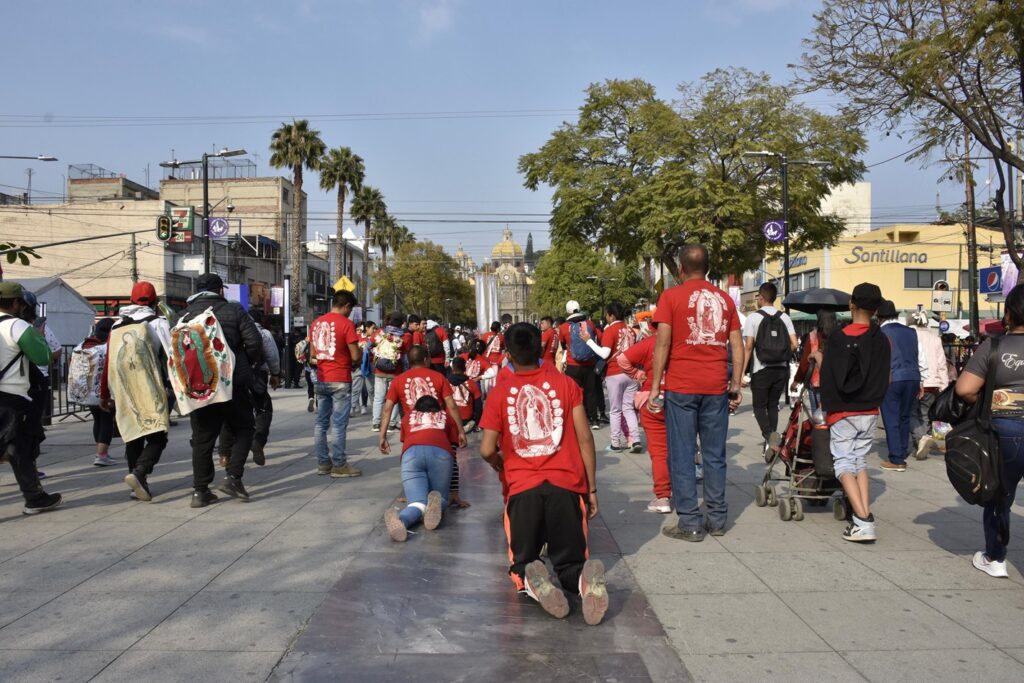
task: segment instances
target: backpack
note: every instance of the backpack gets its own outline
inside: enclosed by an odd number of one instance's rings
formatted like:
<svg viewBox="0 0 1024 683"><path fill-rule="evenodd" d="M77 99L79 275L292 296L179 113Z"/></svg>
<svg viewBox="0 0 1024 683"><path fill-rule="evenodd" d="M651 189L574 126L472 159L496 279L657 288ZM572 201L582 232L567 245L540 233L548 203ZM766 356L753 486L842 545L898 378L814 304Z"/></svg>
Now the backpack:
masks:
<svg viewBox="0 0 1024 683"><path fill-rule="evenodd" d="M570 324L570 351L574 359L579 363L589 363L597 360L597 355L587 344L581 337L582 324L588 324L584 322L575 322Z"/></svg>
<svg viewBox="0 0 1024 683"><path fill-rule="evenodd" d="M79 345L72 352L68 367L68 402L91 406L98 406L100 402L99 392L100 378L103 368L107 351L106 343L96 345L86 349Z"/></svg>
<svg viewBox="0 0 1024 683"><path fill-rule="evenodd" d="M401 356L402 339L390 332L382 332L376 341L374 349L375 355L374 365L375 369L388 374L397 372L399 366L399 360Z"/></svg>
<svg viewBox="0 0 1024 683"><path fill-rule="evenodd" d="M107 345L108 386L117 409L115 415L119 433L126 443L146 435L167 430L169 425L167 397L160 368L159 351L151 341L147 323L157 317L151 316L140 320L125 317L111 330Z"/></svg>
<svg viewBox="0 0 1024 683"><path fill-rule="evenodd" d="M427 330L425 335L425 339L427 351L430 358L436 358L445 356L445 350L437 332L437 327Z"/></svg>
<svg viewBox="0 0 1024 683"><path fill-rule="evenodd" d="M192 317L183 317L171 331L171 351L168 366L171 384L182 415L186 415L199 408L232 400L232 377L235 364L235 354L228 345L219 321L211 307Z"/></svg>
<svg viewBox="0 0 1024 683"><path fill-rule="evenodd" d="M793 355L788 330L782 319L782 311L777 311L771 315L762 310L757 310L762 318L757 330L754 344L754 348L758 359L762 365L776 365L788 363Z"/></svg>

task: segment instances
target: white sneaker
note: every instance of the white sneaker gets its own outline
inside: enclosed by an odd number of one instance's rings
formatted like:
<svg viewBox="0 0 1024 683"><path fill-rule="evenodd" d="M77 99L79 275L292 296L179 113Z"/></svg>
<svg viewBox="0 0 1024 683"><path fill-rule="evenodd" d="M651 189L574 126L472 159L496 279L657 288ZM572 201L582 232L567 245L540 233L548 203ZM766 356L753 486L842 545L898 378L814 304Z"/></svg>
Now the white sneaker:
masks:
<svg viewBox="0 0 1024 683"><path fill-rule="evenodd" d="M650 502L647 507L647 511L662 514L667 514L671 513L672 509L670 505L670 500L667 498L657 498Z"/></svg>
<svg viewBox="0 0 1024 683"><path fill-rule="evenodd" d="M916 460L926 460L934 444L934 440L929 436L925 434L919 441L916 453Z"/></svg>
<svg viewBox="0 0 1024 683"><path fill-rule="evenodd" d="M844 540L855 542L873 542L877 540L876 532L874 523L870 523L858 524L852 521L843 532Z"/></svg>
<svg viewBox="0 0 1024 683"><path fill-rule="evenodd" d="M104 455L97 455L94 460L93 465L99 467L105 467L112 466L117 464L114 459L109 456L109 454Z"/></svg>
<svg viewBox="0 0 1024 683"><path fill-rule="evenodd" d="M979 551L974 554L972 561L973 566L993 577L998 578L1008 578L1008 575L1005 561L995 561L989 560L983 551Z"/></svg>

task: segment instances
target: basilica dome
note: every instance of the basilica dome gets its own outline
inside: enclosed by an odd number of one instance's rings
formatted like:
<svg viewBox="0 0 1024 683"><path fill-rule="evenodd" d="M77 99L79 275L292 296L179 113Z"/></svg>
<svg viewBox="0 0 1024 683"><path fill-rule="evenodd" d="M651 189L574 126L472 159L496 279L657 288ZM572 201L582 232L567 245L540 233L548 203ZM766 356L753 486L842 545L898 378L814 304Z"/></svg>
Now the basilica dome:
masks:
<svg viewBox="0 0 1024 683"><path fill-rule="evenodd" d="M523 259L524 255L522 247L512 240L512 231L506 227L503 232L503 240L496 245L492 250L491 257L492 262L497 263L505 261L514 261L518 263Z"/></svg>

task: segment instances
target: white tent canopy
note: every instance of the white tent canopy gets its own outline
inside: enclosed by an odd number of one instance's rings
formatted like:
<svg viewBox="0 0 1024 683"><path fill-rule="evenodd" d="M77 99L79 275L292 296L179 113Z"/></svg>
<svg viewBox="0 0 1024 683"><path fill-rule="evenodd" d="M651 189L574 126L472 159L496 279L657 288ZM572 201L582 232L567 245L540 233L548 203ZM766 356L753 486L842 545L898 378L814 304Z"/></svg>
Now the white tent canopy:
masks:
<svg viewBox="0 0 1024 683"><path fill-rule="evenodd" d="M47 316L46 327L53 332L62 344L78 344L90 333L97 315L93 306L73 288L60 278L27 278L16 280L27 290L34 293L39 303L39 314Z"/></svg>

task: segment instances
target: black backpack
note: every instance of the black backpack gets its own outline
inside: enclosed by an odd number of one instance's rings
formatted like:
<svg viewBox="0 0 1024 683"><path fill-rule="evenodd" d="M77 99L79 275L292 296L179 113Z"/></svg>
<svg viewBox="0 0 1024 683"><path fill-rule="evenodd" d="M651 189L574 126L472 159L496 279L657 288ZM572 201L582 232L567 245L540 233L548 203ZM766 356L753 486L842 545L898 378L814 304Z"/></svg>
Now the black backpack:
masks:
<svg viewBox="0 0 1024 683"><path fill-rule="evenodd" d="M782 319L782 311L777 311L771 315L762 310L757 310L763 318L758 327L754 344L755 354L762 365L775 365L787 363L792 359L792 349L788 330Z"/></svg>
<svg viewBox="0 0 1024 683"><path fill-rule="evenodd" d="M442 343L436 331L437 328L428 329L425 335L426 349L427 347L428 355L432 358L437 358L445 355L445 351Z"/></svg>

